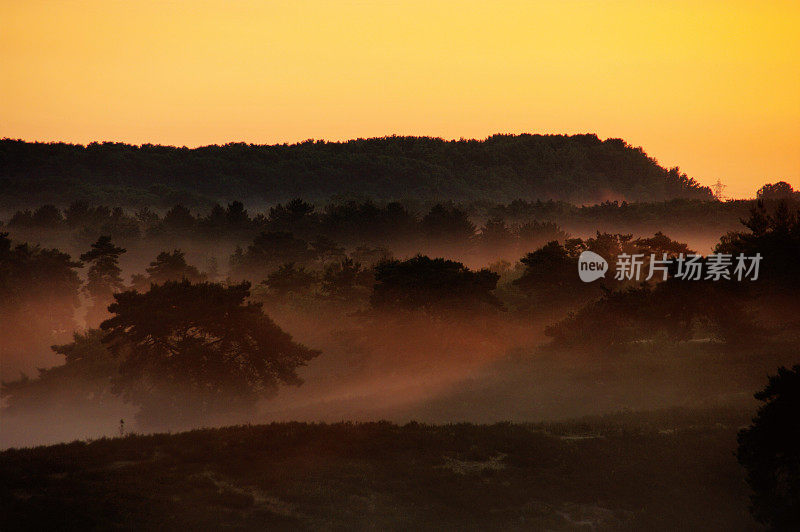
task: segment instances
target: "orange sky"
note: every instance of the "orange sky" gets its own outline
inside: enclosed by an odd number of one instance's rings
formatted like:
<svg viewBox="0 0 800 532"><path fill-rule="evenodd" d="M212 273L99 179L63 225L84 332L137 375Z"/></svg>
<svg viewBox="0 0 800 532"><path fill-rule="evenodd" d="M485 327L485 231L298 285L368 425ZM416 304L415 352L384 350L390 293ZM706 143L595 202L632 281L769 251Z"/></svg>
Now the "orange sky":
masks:
<svg viewBox="0 0 800 532"><path fill-rule="evenodd" d="M595 131L601 138L620 137L643 148L666 166L677 165L706 185L721 179L732 197L752 196L759 185L784 179L800 189L800 1L739 2L613 1L466 2L294 1L279 2L209 1L0 1L0 136L36 140L148 142L191 146L232 141L263 143L289 142L311 138L338 139L399 134L481 138L496 132L578 133Z"/></svg>

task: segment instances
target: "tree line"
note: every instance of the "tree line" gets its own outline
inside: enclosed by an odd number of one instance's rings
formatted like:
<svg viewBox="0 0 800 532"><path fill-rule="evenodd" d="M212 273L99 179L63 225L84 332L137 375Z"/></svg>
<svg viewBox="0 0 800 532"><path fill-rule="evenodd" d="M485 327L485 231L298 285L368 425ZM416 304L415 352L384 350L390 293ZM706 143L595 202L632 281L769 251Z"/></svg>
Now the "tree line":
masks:
<svg viewBox="0 0 800 532"><path fill-rule="evenodd" d="M666 254L673 259L692 250L660 232L649 238L598 232L594 237L550 242L523 256L518 264L472 269L456 261L419 255L404 259L382 257L366 265L347 255L305 264L275 261L271 253L251 253L253 261L271 260L251 281L232 274L221 281L187 263L181 250L160 252L142 274L133 275L129 284L122 279L118 260L126 251L106 236L100 238L76 261L60 251L11 242L6 234L0 235L0 338L13 338L19 329L54 340L53 333L70 334L80 291L89 299L89 327L98 327L75 335L71 343L57 344L55 351L64 356L67 365L41 371L38 379L4 383L4 395L10 409L42 396L30 391L79 376L102 388L89 394L94 398L118 393L139 407L143 422L155 424L216 415L233 405L245 412L282 384L299 384L297 369L321 353L294 341L272 321L261 305L268 304L272 312L281 312L283 305L312 300L359 319L374 320L368 329L403 315L421 316L438 323L449 320L485 321L487 315L513 320L543 316L548 323L549 349L592 352L601 357L615 356L644 342L683 342L711 338L733 351L796 344L800 329L796 321L800 256L800 216L784 202L773 208L759 201L742 229L722 237L717 252L763 255L763 271L758 283L697 281L689 284L673 277L641 283L609 277L589 284L579 281L576 264L581 251L591 248L612 262L622 253ZM76 272L81 266L88 266L84 283Z"/></svg>
<svg viewBox="0 0 800 532"><path fill-rule="evenodd" d="M10 139L0 140L0 189L5 190L1 206L29 205L34 201L56 202L78 200L102 203L167 206L176 202L195 207L238 197L253 197L259 201L272 203L299 196L316 201L333 197L394 199L510 201L516 199L558 199L580 204L600 201L610 196L631 201L659 201L677 198L712 199L711 191L675 168L664 168L642 150L617 139L600 140L596 135L522 135L495 135L483 140L448 140L426 137L388 137L332 142L310 140L292 145L258 145L238 143L200 147L193 149L146 144L139 146L109 142L80 145L60 143L33 143Z"/></svg>
<svg viewBox="0 0 800 532"><path fill-rule="evenodd" d="M644 203L609 201L593 205L577 206L563 201L527 201L518 199L506 204L479 202L466 203L438 202L421 211L402 202L334 201L319 206L298 198L274 205L262 212L250 212L241 201L234 201L225 205L215 204L208 210L193 210L179 203L162 212L146 206L133 210L75 201L63 209L51 204L16 211L0 224L12 232L35 237L36 232L46 231L51 236L70 234L82 240L90 240L103 233L123 242L156 238L248 240L262 232L288 232L307 240L323 237L349 245L355 244L390 245L396 242L417 242L449 243L463 250L465 244L483 243L485 250L502 249L517 242L523 248L566 237L567 230L586 232L599 227L627 232L684 231L721 233L733 230L755 205L757 200L718 201L684 200ZM800 205L800 194L784 181L766 185L759 190L758 198L771 206L785 200L792 207Z"/></svg>

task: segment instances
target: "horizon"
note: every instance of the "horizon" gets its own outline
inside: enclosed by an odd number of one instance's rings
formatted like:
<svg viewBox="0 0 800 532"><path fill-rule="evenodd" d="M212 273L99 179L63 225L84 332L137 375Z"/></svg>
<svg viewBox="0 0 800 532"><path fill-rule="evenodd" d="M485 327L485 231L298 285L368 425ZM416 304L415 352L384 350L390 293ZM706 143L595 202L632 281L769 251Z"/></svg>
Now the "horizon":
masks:
<svg viewBox="0 0 800 532"><path fill-rule="evenodd" d="M425 3L328 3L308 1L290 5L241 2L230 4L214 0L199 4L180 2L53 4L38 2L2 6L3 19L10 22L0 38L5 65L1 92L2 136L40 142L117 142L195 147L236 142L274 145L318 138L333 142L393 135L481 139L496 133L579 134L588 130L603 138L621 138L669 168L676 166L707 187L721 179L729 197L751 197L761 185L784 180L800 189L800 57L792 52L800 47L800 5L781 1L690 4L686 2L642 6L633 1L561 4L544 0L533 4Z"/></svg>
<svg viewBox="0 0 800 532"><path fill-rule="evenodd" d="M97 140L84 143L80 142L70 142L55 140L51 141L29 140L19 138L1 137L0 141L11 141L38 144L64 144L85 148L93 144L122 144L139 148L146 146L193 150L211 147L222 147L229 145L245 144L250 146L263 147L297 146L309 142L319 143L346 144L351 142L375 140L390 138L424 138L446 142L484 142L491 138L501 136L561 136L565 137L578 136L595 136L602 142L612 139L619 139L619 137L611 137L603 138L594 133L576 133L572 134L554 133L541 134L539 133L524 132L520 133L494 133L482 138L448 138L426 135L404 135L392 134L375 137L358 137L340 140L333 140L309 138L293 142L273 143L261 143L238 141L187 146L183 145L155 143L146 142L142 143L132 143L120 141ZM720 201L729 201L752 200L756 198L757 189L747 196L732 197L725 193ZM666 169L671 169L654 157L642 146L633 146L623 139L632 149L640 149L647 156ZM626 203L649 203L635 200L630 201L622 199ZM713 190L713 185L706 185L698 180L700 186L710 186ZM585 202L581 205L593 205Z"/></svg>

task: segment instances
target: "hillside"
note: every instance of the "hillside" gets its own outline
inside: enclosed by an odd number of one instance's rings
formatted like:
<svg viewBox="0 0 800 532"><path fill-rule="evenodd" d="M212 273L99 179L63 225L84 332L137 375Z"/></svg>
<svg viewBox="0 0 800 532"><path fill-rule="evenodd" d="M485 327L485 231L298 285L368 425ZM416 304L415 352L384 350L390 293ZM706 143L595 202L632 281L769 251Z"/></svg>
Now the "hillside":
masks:
<svg viewBox="0 0 800 532"><path fill-rule="evenodd" d="M491 529L610 530L755 530L747 510L747 488L732 452L741 415L718 412L667 411L655 414L623 414L568 423L532 425L396 425L382 423L320 425L295 423L234 427L169 435L137 436L0 452L2 529L253 529L444 530Z"/></svg>
<svg viewBox="0 0 800 532"><path fill-rule="evenodd" d="M487 139L450 141L427 137L389 137L335 142L311 141L290 145L263 145L231 144L191 149L152 145L135 146L121 143L94 143L87 146L59 143L32 143L9 139L0 140L0 207L9 208L47 202L63 206L76 199L115 205L206 205L215 201L245 198L252 202L277 202L299 196L312 201L340 198L366 197L385 199L509 201L515 199L559 199L579 204L614 199L633 201L659 201L677 198L710 199L710 191L676 169L664 169L639 148L633 148L620 139L601 140L595 135L496 135Z"/></svg>

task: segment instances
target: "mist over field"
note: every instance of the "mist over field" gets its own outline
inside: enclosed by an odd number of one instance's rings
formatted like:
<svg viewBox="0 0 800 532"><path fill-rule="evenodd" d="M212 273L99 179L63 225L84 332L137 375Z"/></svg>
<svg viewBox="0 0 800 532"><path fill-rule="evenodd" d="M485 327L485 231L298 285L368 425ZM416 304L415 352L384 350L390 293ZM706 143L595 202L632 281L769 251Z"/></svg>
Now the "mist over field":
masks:
<svg viewBox="0 0 800 532"><path fill-rule="evenodd" d="M378 485L409 473L376 474L405 439L423 445L412 459L435 464L398 485L384 486L367 513L391 527L401 522L454 524L491 501L483 498L453 514L414 501L415 483L434 471L436 491L455 478L476 478L537 493L542 460L567 460L559 478L579 477L555 499L542 493L475 516L492 528L525 521L532 528L572 529L576 527L670 529L675 522L701 523L710 506L697 502L708 496L724 508L720 523L753 530L745 505L747 485L733 454L744 464L755 463L746 431L737 434L772 390L753 396L777 370L791 384L800 332L796 278L800 261L800 195L784 182L763 185L755 200L719 200L678 172L664 171L660 177L679 184L652 201L569 202L562 199L442 199L364 198L264 203L264 198L144 205L141 198L115 205L95 202L106 193L102 186L59 203L11 203L0 226L0 374L2 378L2 455L17 484L8 497L22 520L34 519L25 478L35 478L47 453L76 452L76 471L62 473L59 489L76 490L95 505L95 490L116 490L118 474L155 499L140 509L133 492L117 494L149 527L152 505L165 504L140 469L188 466L187 486L174 488L187 497L176 522L186 522L205 496L226 513L196 513L197 523L252 528L280 524L316 528L327 518L343 525L359 522L353 516L323 513L308 507L320 485L244 478L240 468L206 454L209 445L237 449L231 460L245 459L248 440L288 443L294 432L306 434L299 456L310 473L335 484L334 499L352 491L346 470L354 459ZM620 445L643 457L629 475L664 478L669 491L682 484L713 485L705 495L687 493L681 508L664 506L663 491L632 487L615 492L592 475L603 475L596 453L616 464ZM108 154L132 147L19 145L6 141L6 148ZM584 251L608 262L602 278L584 283L578 274ZM192 469L164 433L191 440L186 452L202 454L203 470ZM688 446L698 464L669 477L665 464ZM100 527L118 520L100 510L84 520ZM93 481L76 480L83 466L108 471ZM619 269L638 256L643 276ZM399 143L407 150L410 139L373 140L368 146ZM707 274L687 278L689 258ZM302 149L354 150L359 143ZM596 143L592 138L557 137L551 141ZM719 257L728 261L724 274L712 275ZM317 470L319 456L327 456L333 469ZM72 447L23 448L77 441ZM454 431L463 431L464 442L449 440ZM469 481L457 492L472 498ZM397 516L390 507L411 505ZM43 493L44 500L61 501L60 496ZM389 442L375 455L375 441ZM147 162L148 148L134 156ZM548 136L518 141L540 143ZM259 466L270 472L278 461Z"/></svg>
<svg viewBox="0 0 800 532"><path fill-rule="evenodd" d="M549 1L266 2L85 0L78 2L0 2L0 531L60 530L639 531L800 531L800 53L800 3L782 0L565 2Z"/></svg>
<svg viewBox="0 0 800 532"><path fill-rule="evenodd" d="M709 254L726 234L738 232L754 201L679 200L657 203L605 203L577 208L567 203L515 201L507 204L440 202L415 211L399 201L332 201L317 205L297 199L254 212L238 201L211 208L113 208L77 200L64 208L41 205L15 211L4 220L9 282L21 284L9 293L1 346L5 412L2 445L27 445L118 434L120 419L126 419L127 430L176 429L246 422L373 420L444 422L542 421L621 411L681 407L752 406L752 391L766 372L792 359L779 353L739 356L740 346L729 344L711 309L692 317L678 336L664 337L649 330L621 341L595 340L589 323L574 325L580 341L560 346L549 329L577 311L605 298L603 290L632 291L637 283L615 283L612 276L590 286L578 282L572 249L593 249L614 254L628 250ZM108 318L114 292L133 289L145 293L151 284L183 280L194 282L250 283L246 300L260 304L264 313L297 342L322 354L296 368L301 386L276 387L257 399L245 412L209 413L187 422L137 426L135 407L114 389L114 361L86 377L52 345L68 346L74 334L88 334ZM376 273L388 263L411 264L419 257L443 257L444 271L423 263L405 274L416 292L412 301L376 299ZM450 286L458 293L440 293L438 284L457 282L449 277L485 271L488 281L478 294ZM89 255L104 234L107 248ZM643 306L641 315L618 318L643 320L651 310ZM563 250L547 258L549 241ZM536 262L519 261L536 253L545 254ZM709 307L719 303L713 298L696 304ZM663 328L678 317L664 316ZM662 216L671 210L683 216Z"/></svg>

